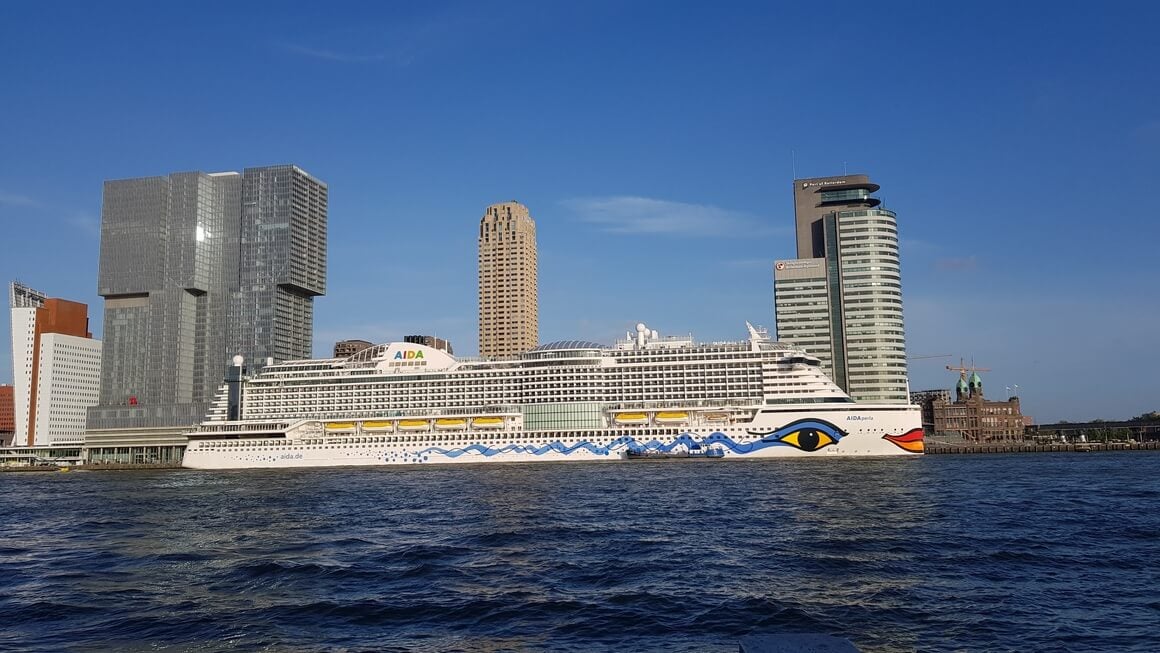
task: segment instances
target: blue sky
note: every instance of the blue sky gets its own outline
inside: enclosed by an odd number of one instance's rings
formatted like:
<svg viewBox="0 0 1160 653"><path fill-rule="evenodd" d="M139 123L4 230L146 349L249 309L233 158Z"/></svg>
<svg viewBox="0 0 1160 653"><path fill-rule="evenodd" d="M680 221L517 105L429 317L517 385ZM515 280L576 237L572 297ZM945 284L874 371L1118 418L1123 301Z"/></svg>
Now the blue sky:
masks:
<svg viewBox="0 0 1160 653"><path fill-rule="evenodd" d="M1018 383L1026 411L1041 421L1128 417L1160 408L1160 306L1156 170L1160 161L1160 8L1151 3L715 3L594 1L505 3L5 3L0 8L0 280L18 279L53 296L88 302L94 333L101 331L101 303L96 291L101 185L105 179L295 163L330 184L329 293L316 301L315 355L326 355L338 339L392 340L410 333L437 333L466 355L476 352L476 233L485 205L515 199L528 205L539 229L541 341L580 337L609 343L640 320L664 333L692 333L702 340L741 339L745 320L773 328L771 261L793 256L792 160L800 177L865 172L883 187L879 195L899 215L908 349L912 356L951 355L912 361L911 388L951 387L956 378L943 367L962 358L993 370L983 376L991 397ZM0 350L0 381L11 382L11 352Z"/></svg>

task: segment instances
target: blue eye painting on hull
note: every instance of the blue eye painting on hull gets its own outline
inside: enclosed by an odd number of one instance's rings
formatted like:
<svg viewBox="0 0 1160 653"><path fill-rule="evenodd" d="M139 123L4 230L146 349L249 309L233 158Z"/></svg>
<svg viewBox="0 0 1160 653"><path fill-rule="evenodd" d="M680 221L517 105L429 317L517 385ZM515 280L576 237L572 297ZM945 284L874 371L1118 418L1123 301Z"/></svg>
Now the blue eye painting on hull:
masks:
<svg viewBox="0 0 1160 653"><path fill-rule="evenodd" d="M835 425L824 420L810 419L801 419L775 430L767 432L748 431L749 435L760 436L762 443L782 444L794 447L804 451L816 451L830 445L835 444L849 434Z"/></svg>
<svg viewBox="0 0 1160 653"><path fill-rule="evenodd" d="M418 452L419 456L440 455L451 458L472 454L490 457L508 453L538 455L553 453L567 455L583 450L597 456L609 456L622 451L667 453L680 449L694 451L709 447L720 447L737 455L745 455L768 447L789 446L809 453L839 442L848 433L824 420L806 419L796 421L779 429L765 432L749 431L756 439L748 442L739 442L721 432L714 432L699 439L686 432L667 443L654 439L642 441L630 436L621 436L610 441L607 445L584 441L568 445L558 440L544 444L509 444L493 447L477 443L458 448L428 447Z"/></svg>

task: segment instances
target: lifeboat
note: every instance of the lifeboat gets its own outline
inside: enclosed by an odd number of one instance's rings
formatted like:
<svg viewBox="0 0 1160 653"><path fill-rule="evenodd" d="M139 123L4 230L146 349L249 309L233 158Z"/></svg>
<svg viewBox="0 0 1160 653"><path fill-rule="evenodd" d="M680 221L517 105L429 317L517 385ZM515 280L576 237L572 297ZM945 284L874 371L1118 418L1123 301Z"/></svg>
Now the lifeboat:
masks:
<svg viewBox="0 0 1160 653"><path fill-rule="evenodd" d="M476 417L471 420L472 426L476 428L501 428L503 425L503 419L499 417Z"/></svg>
<svg viewBox="0 0 1160 653"><path fill-rule="evenodd" d="M467 420L462 418L441 418L435 420L435 428L445 430L454 430L466 428Z"/></svg>
<svg viewBox="0 0 1160 653"><path fill-rule="evenodd" d="M327 431L349 431L354 430L355 426L354 422L328 422L324 425Z"/></svg>
<svg viewBox="0 0 1160 653"><path fill-rule="evenodd" d="M654 421L659 424L682 424L688 421L689 415L687 412L679 411L674 411L670 412L657 412L654 418Z"/></svg>
<svg viewBox="0 0 1160 653"><path fill-rule="evenodd" d="M398 429L402 431L412 431L427 430L431 424L426 420L415 420L413 419L409 420L406 419L398 421Z"/></svg>
<svg viewBox="0 0 1160 653"><path fill-rule="evenodd" d="M365 421L361 423L364 430L390 430L393 426L393 422L389 421Z"/></svg>
<svg viewBox="0 0 1160 653"><path fill-rule="evenodd" d="M729 414L722 412L712 412L703 414L704 419L711 421L725 421L729 419Z"/></svg>
<svg viewBox="0 0 1160 653"><path fill-rule="evenodd" d="M627 412L615 414L614 421L618 424L644 424L648 422L648 417L645 413L633 412Z"/></svg>

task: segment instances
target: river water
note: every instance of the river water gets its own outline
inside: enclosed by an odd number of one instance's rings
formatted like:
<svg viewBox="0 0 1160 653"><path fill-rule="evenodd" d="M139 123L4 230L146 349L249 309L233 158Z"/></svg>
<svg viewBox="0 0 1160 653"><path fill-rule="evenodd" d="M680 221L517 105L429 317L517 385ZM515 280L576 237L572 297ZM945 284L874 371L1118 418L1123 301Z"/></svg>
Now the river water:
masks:
<svg viewBox="0 0 1160 653"><path fill-rule="evenodd" d="M739 636L760 633L827 633L847 638L863 651L1160 651L1160 452L943 456L885 460L702 460L212 472L196 471L0 473L0 651L736 651Z"/></svg>

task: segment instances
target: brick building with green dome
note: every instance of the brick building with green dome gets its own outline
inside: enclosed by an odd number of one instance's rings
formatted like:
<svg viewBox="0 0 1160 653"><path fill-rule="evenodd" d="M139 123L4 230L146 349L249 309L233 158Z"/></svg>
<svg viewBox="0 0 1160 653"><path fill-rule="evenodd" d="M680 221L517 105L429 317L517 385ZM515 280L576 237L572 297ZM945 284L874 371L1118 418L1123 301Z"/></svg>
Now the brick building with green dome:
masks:
<svg viewBox="0 0 1160 653"><path fill-rule="evenodd" d="M933 423L923 424L928 428L933 426L933 435L959 435L965 439L978 442L1010 440L1022 440L1024 433L1024 421L1021 411L1019 397L1013 396L1001 401L987 400L984 395L982 379L977 370L962 370L955 388L953 401L947 392L930 395L923 407L924 416L930 415Z"/></svg>

